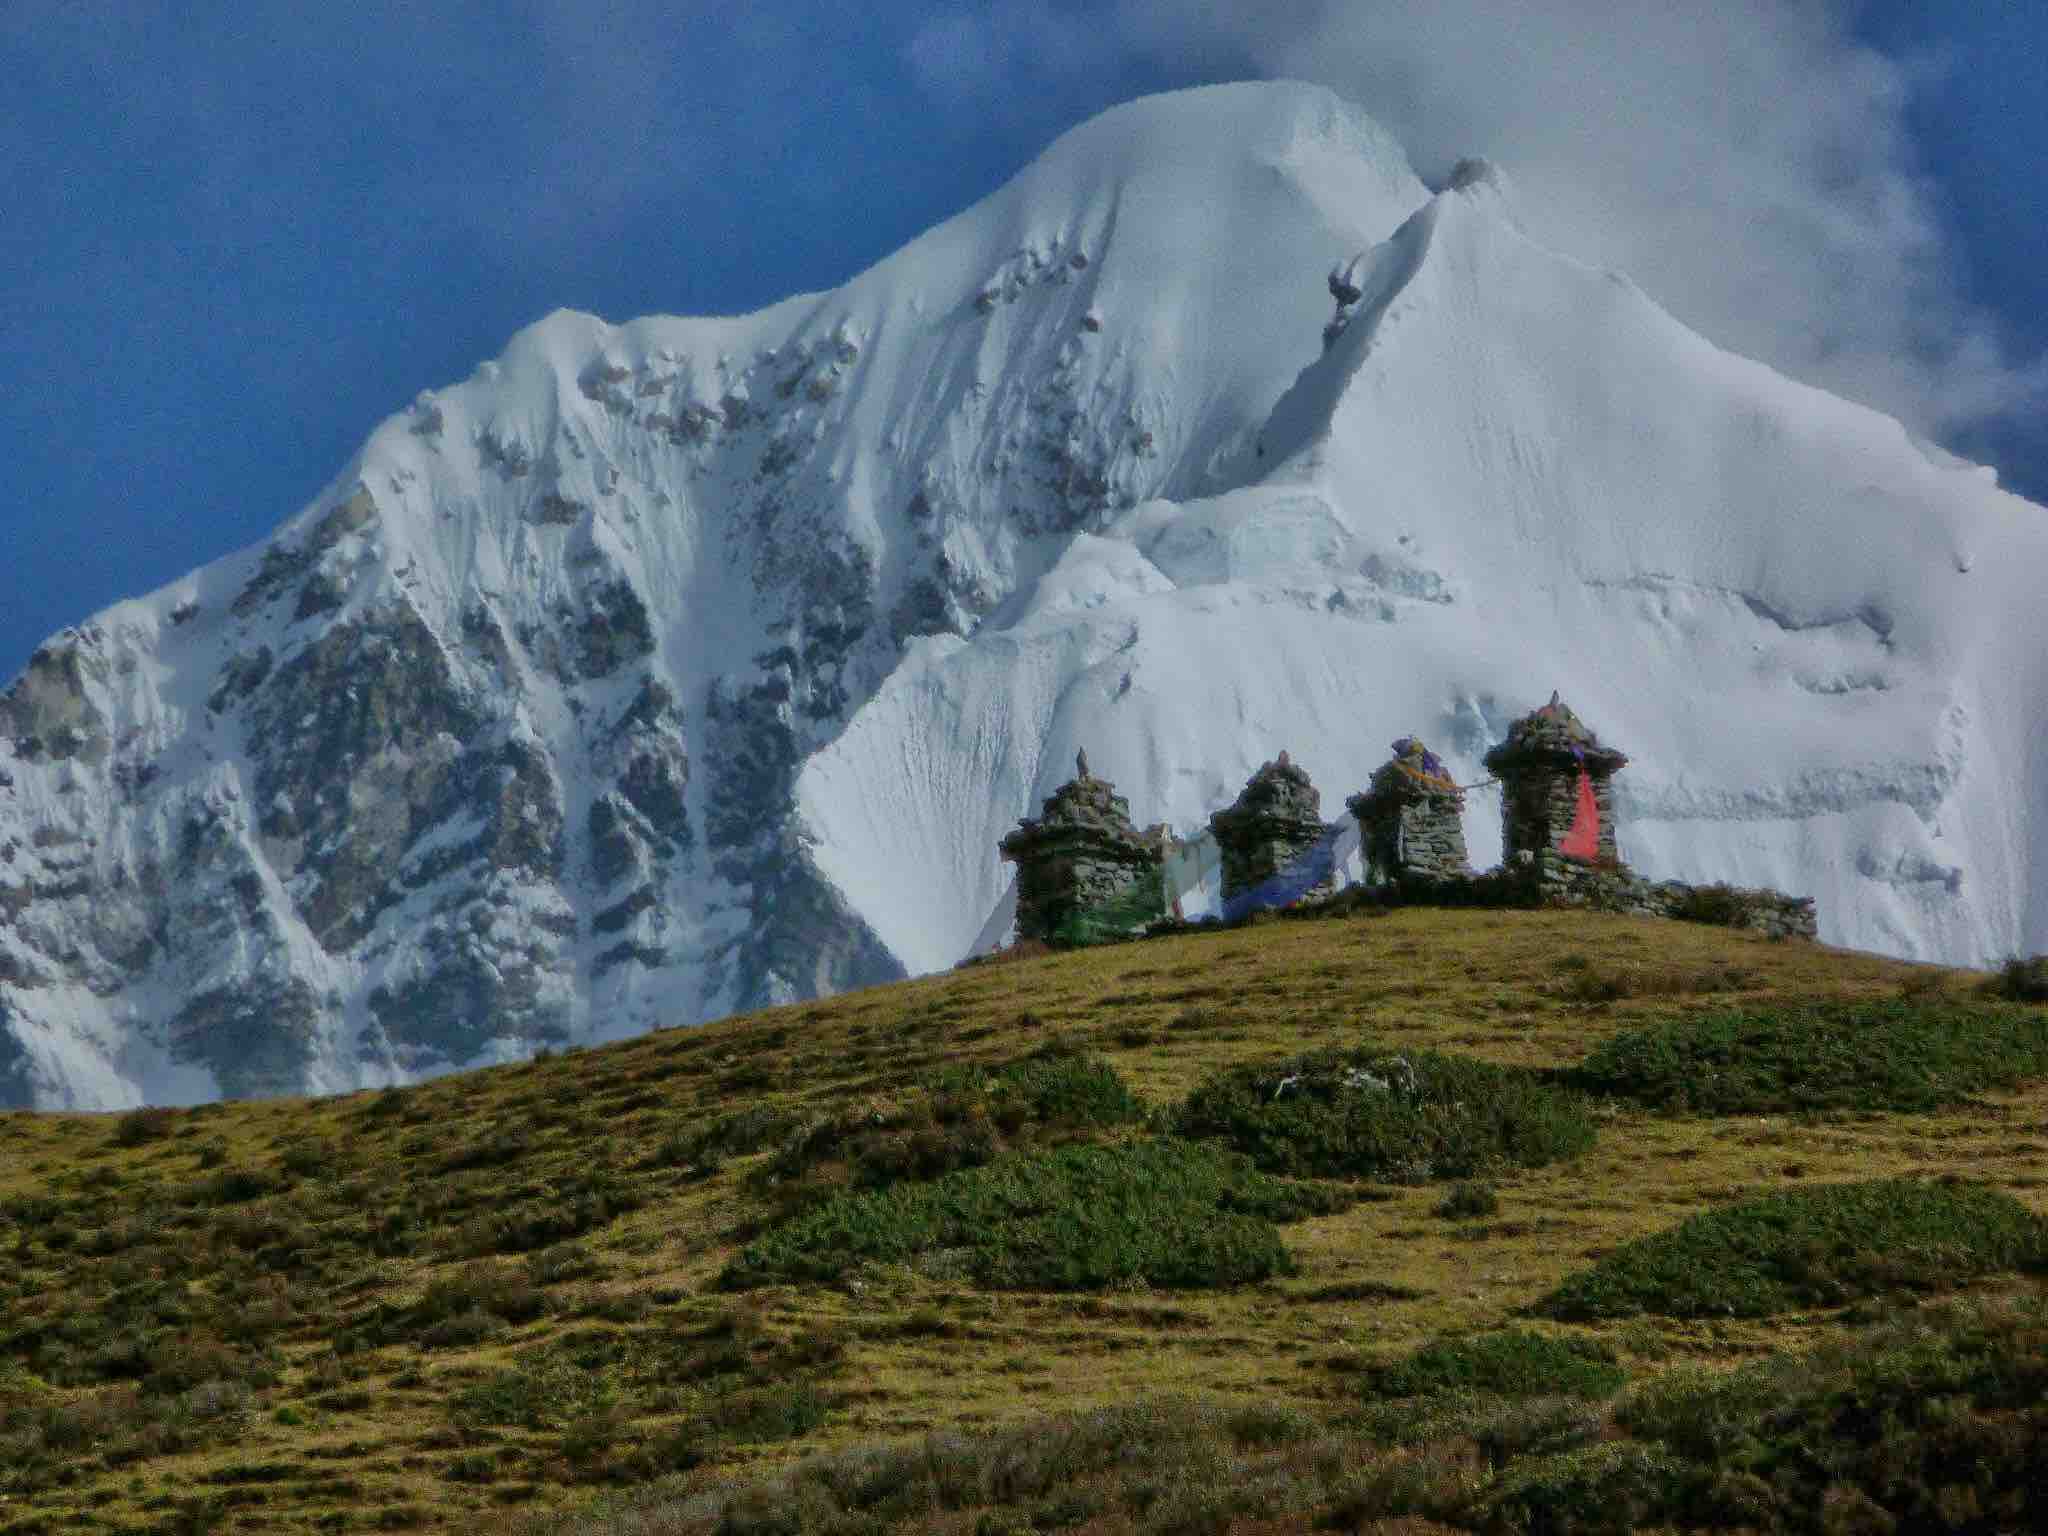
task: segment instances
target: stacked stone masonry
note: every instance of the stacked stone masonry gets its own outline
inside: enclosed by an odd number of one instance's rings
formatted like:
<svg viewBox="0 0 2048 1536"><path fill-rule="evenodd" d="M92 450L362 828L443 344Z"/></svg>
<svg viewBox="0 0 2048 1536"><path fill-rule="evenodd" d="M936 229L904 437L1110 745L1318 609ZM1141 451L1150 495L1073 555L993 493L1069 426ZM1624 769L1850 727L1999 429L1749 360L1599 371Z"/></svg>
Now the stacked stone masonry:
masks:
<svg viewBox="0 0 2048 1536"><path fill-rule="evenodd" d="M1549 853L1525 856L1474 883L1492 897L1486 904L1569 907L1708 923L1781 939L1817 939L1817 917L1813 898L1791 896L1773 890L1651 881L1622 865L1600 866Z"/></svg>
<svg viewBox="0 0 2048 1536"><path fill-rule="evenodd" d="M999 845L1002 856L1018 865L1017 935L1021 939L1050 940L1060 935L1075 919L1102 912L1118 912L1129 926L1140 927L1165 915L1162 890L1163 838L1141 833L1130 820L1128 803L1109 782L1090 775L1084 753L1077 758L1077 776L1046 799L1038 820L1024 819Z"/></svg>
<svg viewBox="0 0 2048 1536"><path fill-rule="evenodd" d="M1348 798L1347 807L1360 823L1368 883L1469 879L1470 871L1462 823L1464 797L1437 758L1411 736L1395 743L1393 758L1375 773L1366 792Z"/></svg>
<svg viewBox="0 0 2048 1536"><path fill-rule="evenodd" d="M1316 845L1325 833L1320 807L1320 796L1307 775L1284 751L1254 773L1232 806L1212 815L1209 822L1222 861L1222 893L1226 902L1255 889L1286 870Z"/></svg>
<svg viewBox="0 0 2048 1536"><path fill-rule="evenodd" d="M1470 870L1462 823L1464 792L1418 740L1404 737L1364 791L1345 802L1361 826L1367 882L1385 900L1445 905L1574 907L1709 923L1782 939L1817 938L1815 902L1772 890L1650 881L1624 865L1619 855L1611 778L1629 759L1604 743L1554 694L1548 704L1519 719L1483 761L1502 789L1505 856L1500 868L1479 875ZM1039 820L1025 819L1000 845L1003 857L1018 864L1018 937L1044 940L1074 932L1075 919L1114 913L1113 931L1134 931L1164 917L1163 860L1170 837L1164 826L1140 833L1112 785L1089 774L1084 753L1078 760L1078 776L1047 799ZM1222 894L1226 904L1271 882L1310 851L1325 834L1318 791L1285 751L1255 772L1234 804L1209 818L1222 863ZM1327 882L1294 898L1313 901L1330 893Z"/></svg>
<svg viewBox="0 0 2048 1536"><path fill-rule="evenodd" d="M1567 841L1579 820L1582 774L1588 785L1597 818L1595 849L1589 851L1592 862L1619 863L1611 778L1628 760L1624 754L1602 745L1554 692L1550 703L1512 723L1506 741L1485 754L1484 765L1501 783L1505 859L1511 861L1523 853L1571 853Z"/></svg>

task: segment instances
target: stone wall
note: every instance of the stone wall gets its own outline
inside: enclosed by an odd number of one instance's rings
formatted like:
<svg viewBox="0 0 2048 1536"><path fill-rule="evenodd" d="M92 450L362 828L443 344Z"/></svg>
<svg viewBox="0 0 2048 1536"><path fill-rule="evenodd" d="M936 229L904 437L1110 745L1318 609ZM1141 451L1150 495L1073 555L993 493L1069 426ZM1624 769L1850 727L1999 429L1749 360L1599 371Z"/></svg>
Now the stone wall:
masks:
<svg viewBox="0 0 2048 1536"><path fill-rule="evenodd" d="M1548 853L1522 856L1468 884L1475 905L1571 907L1707 923L1776 938L1817 939L1816 905L1811 897L1795 897L1773 890L1651 881L1622 865L1598 865Z"/></svg>

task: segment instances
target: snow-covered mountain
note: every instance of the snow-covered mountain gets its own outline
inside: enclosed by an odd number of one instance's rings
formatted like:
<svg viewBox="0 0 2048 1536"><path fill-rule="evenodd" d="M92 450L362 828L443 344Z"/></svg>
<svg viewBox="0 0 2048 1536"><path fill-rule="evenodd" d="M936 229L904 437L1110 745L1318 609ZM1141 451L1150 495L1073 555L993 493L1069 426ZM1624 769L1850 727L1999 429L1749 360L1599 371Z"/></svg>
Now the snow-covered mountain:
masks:
<svg viewBox="0 0 2048 1536"><path fill-rule="evenodd" d="M1620 778L1624 854L1648 875L1772 885L1816 896L1831 941L1965 963L2048 943L2048 516L1877 415L1715 349L1627 283L1531 244L1497 173L1470 164L1433 193L1369 117L1318 88L1260 83L1133 102L1067 135L1008 186L841 288L737 319L547 317L464 384L420 396L275 538L53 638L0 701L0 1103L99 1107L370 1085L947 966L969 948L1007 884L995 842L1087 752L1140 819L1194 828L1283 746L1336 804L1413 731L1469 780L1509 719L1557 690L1633 762ZM1493 803L1473 796L1473 856L1498 856Z"/></svg>

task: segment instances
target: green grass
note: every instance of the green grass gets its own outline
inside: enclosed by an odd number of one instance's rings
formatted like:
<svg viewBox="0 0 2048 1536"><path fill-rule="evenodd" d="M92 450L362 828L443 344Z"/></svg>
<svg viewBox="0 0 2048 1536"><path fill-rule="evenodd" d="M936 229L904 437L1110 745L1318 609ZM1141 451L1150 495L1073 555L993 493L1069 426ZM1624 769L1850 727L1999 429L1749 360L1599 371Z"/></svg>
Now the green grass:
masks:
<svg viewBox="0 0 2048 1536"><path fill-rule="evenodd" d="M1343 1208L1349 1200L1328 1188L1271 1179L1221 1149L1167 1139L1103 1146L1075 1145L1044 1153L1012 1155L987 1166L954 1172L932 1182L841 1195L784 1223L740 1253L720 1279L736 1290L781 1281L837 1282L863 1264L955 1263L982 1286L1082 1291L1135 1280L1169 1288L1233 1287L1292 1272L1294 1265L1273 1224Z"/></svg>
<svg viewBox="0 0 2048 1536"><path fill-rule="evenodd" d="M1831 1110L1924 1111L1963 1101L1972 1094L2048 1076L2048 1013L2019 1007L1900 1001L1723 1011L1622 1031L1563 1076L1577 1087L1659 1110L1725 1115Z"/></svg>
<svg viewBox="0 0 2048 1536"><path fill-rule="evenodd" d="M1734 1004L1753 1011L1987 999L1980 978L1702 927L1583 914L1413 911L1327 922L1280 922L1000 963L382 1092L97 1116L0 1113L0 1536L79 1530L519 1530L554 1511L598 1531L655 1497L674 1536L756 1531L1212 1533L1264 1536L1361 1527L1412 1536L1517 1527L1480 1490L1527 1485L1534 1524L1604 1504L1637 1465L1573 1463L1584 1448L1619 1439L1694 1469L1690 1448L1619 1424L1616 1400L1454 1387L1396 1400L1359 1392L1373 1363L1481 1374L1513 1363L1509 1334L1574 1268L1746 1191L1906 1174L1981 1178L2048 1212L2048 1081L1922 1113L1715 1119L1588 1101L1603 1134L1576 1162L1498 1165L1433 1184L1334 1185L1277 1201L1242 1161L1200 1178L1109 1168L1123 1211L1085 1180L1049 1178L999 1215L1002 1241L918 1249L906 1260L853 1264L838 1283L721 1291L724 1271L833 1199L927 1190L967 1170L1014 1187L1021 1164L1148 1144L1205 1083L1364 1041L1407 1058L1477 1058L1559 1104L1552 1079L1615 1033ZM1569 1330L1616 1353L1638 1383L1693 1361L1715 1369L1854 1337L1868 1305L1759 1320L1635 1318ZM1821 1514L1791 1503L1759 1529L1821 1530ZM783 1156L822 1123L844 1128L790 1164ZM1219 1289L1213 1281L1271 1263L1274 1280ZM1215 1244L1225 1216L1256 1242ZM990 1290L1005 1263L1025 1288Z"/></svg>
<svg viewBox="0 0 2048 1536"><path fill-rule="evenodd" d="M1580 1097L1548 1084L1536 1073L1430 1051L1399 1053L1359 1048L1320 1051L1268 1064L1232 1068L1210 1078L1183 1102L1174 1120L1180 1135L1224 1141L1270 1173L1299 1176L1362 1177L1403 1183L1470 1178L1512 1167L1535 1168L1577 1157L1593 1144L1596 1131Z"/></svg>
<svg viewBox="0 0 2048 1536"><path fill-rule="evenodd" d="M2048 1226L2014 1198L1980 1186L1893 1179L1798 1189L1703 1212L1666 1231L1627 1243L1552 1291L1536 1309L1555 1318L1582 1320L1653 1313L1674 1317L1763 1317L1807 1307L1830 1306L1896 1289L1939 1290L1988 1273L2038 1270L2048 1263Z"/></svg>

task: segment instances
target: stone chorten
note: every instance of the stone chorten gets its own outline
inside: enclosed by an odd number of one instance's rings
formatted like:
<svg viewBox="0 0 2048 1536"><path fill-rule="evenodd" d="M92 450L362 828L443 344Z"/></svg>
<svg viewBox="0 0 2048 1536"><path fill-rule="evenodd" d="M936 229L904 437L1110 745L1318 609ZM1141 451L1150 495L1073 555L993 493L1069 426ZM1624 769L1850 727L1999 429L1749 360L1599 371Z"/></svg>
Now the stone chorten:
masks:
<svg viewBox="0 0 2048 1536"><path fill-rule="evenodd" d="M1232 806L1211 815L1208 822L1219 848L1222 864L1222 895L1225 902L1256 888L1294 863L1321 839L1324 829L1320 813L1320 796L1305 771L1292 763L1284 749L1276 759L1259 767Z"/></svg>
<svg viewBox="0 0 2048 1536"><path fill-rule="evenodd" d="M1366 791L1348 798L1347 807L1360 823L1369 883L1380 884L1411 879L1438 881L1468 878L1471 874L1462 824L1464 797L1439 759L1415 737L1405 737L1393 744L1393 758L1375 773Z"/></svg>
<svg viewBox="0 0 2048 1536"><path fill-rule="evenodd" d="M998 844L1002 857L1018 865L1017 932L1019 939L1051 940L1075 917L1102 912L1118 927L1135 928L1164 914L1161 840L1141 834L1131 821L1127 800L1115 794L1111 782L1091 776L1084 751L1077 755L1077 776L1044 801L1040 819L1025 819Z"/></svg>
<svg viewBox="0 0 2048 1536"><path fill-rule="evenodd" d="M1489 751L1484 766L1502 782L1505 862L1513 863L1520 854L1557 855L1588 863L1618 864L1611 776L1628 762L1626 755L1603 744L1554 693L1549 703L1512 723L1506 741Z"/></svg>

